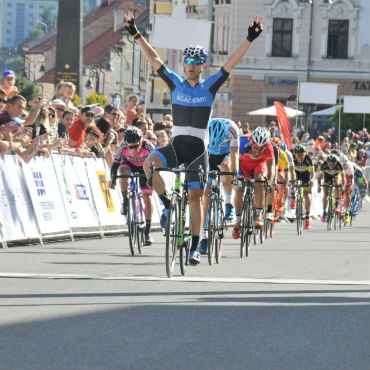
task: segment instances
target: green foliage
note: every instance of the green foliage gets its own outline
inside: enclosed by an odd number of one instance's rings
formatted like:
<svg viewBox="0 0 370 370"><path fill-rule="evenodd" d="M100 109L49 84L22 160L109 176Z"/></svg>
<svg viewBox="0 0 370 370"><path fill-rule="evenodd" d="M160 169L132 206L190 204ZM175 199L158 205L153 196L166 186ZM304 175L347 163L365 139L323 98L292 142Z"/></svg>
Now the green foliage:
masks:
<svg viewBox="0 0 370 370"><path fill-rule="evenodd" d="M339 124L339 110L341 115L341 136L345 134L348 129L350 129L355 132L360 131L363 127L363 114L343 113L343 105L339 105L334 114L330 119L331 122L335 122L337 128ZM365 126L369 132L370 130L370 114L365 114Z"/></svg>
<svg viewBox="0 0 370 370"><path fill-rule="evenodd" d="M95 92L91 94L86 98L86 105L94 104L98 103L103 109L108 103L108 99L103 95L100 95Z"/></svg>
<svg viewBox="0 0 370 370"><path fill-rule="evenodd" d="M40 15L41 21L34 30L32 30L26 40L26 42L35 39L40 36L48 32L56 26L56 16L52 13L51 8L52 10L51 6L48 6L48 7L44 9L42 13Z"/></svg>
<svg viewBox="0 0 370 370"><path fill-rule="evenodd" d="M29 101L33 100L37 96L41 95L39 88L34 82L30 81L27 80L22 77L18 76L16 79L16 85L21 96L22 95L23 96Z"/></svg>
<svg viewBox="0 0 370 370"><path fill-rule="evenodd" d="M80 106L82 103L82 101L79 95L78 94L74 94L72 101L72 103L76 106Z"/></svg>

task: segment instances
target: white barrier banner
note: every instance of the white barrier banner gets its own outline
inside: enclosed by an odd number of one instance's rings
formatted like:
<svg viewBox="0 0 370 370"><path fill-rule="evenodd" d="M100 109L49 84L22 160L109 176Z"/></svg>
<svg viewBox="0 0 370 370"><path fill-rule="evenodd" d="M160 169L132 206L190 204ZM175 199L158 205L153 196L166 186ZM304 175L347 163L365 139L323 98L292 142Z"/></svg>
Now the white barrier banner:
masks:
<svg viewBox="0 0 370 370"><path fill-rule="evenodd" d="M65 155L53 155L53 160L59 183L70 226L72 230L76 228L90 228L99 229L100 225L99 224L98 216L95 209L92 193L88 179L85 164L83 158Z"/></svg>
<svg viewBox="0 0 370 370"><path fill-rule="evenodd" d="M1 196L0 205L0 221L2 224L2 232L4 240L13 240L29 238L37 238L40 236L32 207L32 203L23 180L18 160L15 156L0 156L0 169L7 169L1 171L0 182L0 192Z"/></svg>
<svg viewBox="0 0 370 370"><path fill-rule="evenodd" d="M56 177L52 160L44 157L35 157L28 163L22 163L22 167L25 180L29 190L38 225L41 233L46 234L63 233L70 232L70 230L62 198L59 189L58 181Z"/></svg>
<svg viewBox="0 0 370 370"><path fill-rule="evenodd" d="M120 213L121 200L117 191L113 191L108 187L109 179L109 169L105 167L105 163L104 159L98 159L86 158L85 160L87 173L94 197L96 207L99 217L100 222L102 226L116 225L121 225L123 230L125 227L125 221L123 217Z"/></svg>

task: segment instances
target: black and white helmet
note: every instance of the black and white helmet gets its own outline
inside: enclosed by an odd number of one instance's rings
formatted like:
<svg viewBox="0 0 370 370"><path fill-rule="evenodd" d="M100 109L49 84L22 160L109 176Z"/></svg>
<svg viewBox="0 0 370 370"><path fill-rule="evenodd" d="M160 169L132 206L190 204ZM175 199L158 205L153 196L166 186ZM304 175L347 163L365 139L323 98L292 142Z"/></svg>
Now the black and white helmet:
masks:
<svg viewBox="0 0 370 370"><path fill-rule="evenodd" d="M124 141L128 144L136 143L140 142L140 141L142 137L142 131L136 127L134 126L132 126L127 129L126 130L124 134Z"/></svg>
<svg viewBox="0 0 370 370"><path fill-rule="evenodd" d="M203 47L199 45L198 45L193 44L188 46L184 49L183 54L184 58L193 58L201 60L204 64L207 60L208 56L207 50Z"/></svg>
<svg viewBox="0 0 370 370"><path fill-rule="evenodd" d="M251 137L254 143L261 147L262 146L266 145L269 141L269 132L265 128L258 126L254 131L253 129L252 135Z"/></svg>

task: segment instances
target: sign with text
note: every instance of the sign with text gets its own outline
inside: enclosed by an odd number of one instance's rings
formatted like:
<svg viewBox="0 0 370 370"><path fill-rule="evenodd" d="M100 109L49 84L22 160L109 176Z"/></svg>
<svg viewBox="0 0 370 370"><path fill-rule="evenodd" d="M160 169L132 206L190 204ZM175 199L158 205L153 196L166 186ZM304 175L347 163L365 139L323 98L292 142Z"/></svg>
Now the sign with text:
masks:
<svg viewBox="0 0 370 370"><path fill-rule="evenodd" d="M58 25L57 40L56 57L55 80L55 84L62 80L71 82L76 85L76 92L80 94L81 88L82 67L83 41L82 0L64 0L59 2L58 15Z"/></svg>

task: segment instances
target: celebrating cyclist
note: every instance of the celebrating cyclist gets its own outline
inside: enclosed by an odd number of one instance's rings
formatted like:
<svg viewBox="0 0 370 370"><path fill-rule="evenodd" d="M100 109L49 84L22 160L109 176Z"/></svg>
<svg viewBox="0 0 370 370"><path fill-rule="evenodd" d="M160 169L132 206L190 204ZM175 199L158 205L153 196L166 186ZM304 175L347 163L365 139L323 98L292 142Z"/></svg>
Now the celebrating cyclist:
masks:
<svg viewBox="0 0 370 370"><path fill-rule="evenodd" d="M209 167L210 171L219 170L223 172L237 172L239 167L239 130L237 125L232 120L220 118L215 118L210 120L209 129ZM232 203L232 176L221 176L225 197L225 219L231 221L234 216L234 206ZM202 229L201 240L199 247L199 252L204 255L207 251L207 240L206 225L204 225ZM204 212L206 213L208 206L208 194L211 188L212 179L209 177L204 197Z"/></svg>
<svg viewBox="0 0 370 370"><path fill-rule="evenodd" d="M330 153L322 164L317 178L318 184L318 191L321 192L321 181L324 177L324 184L328 185L332 184L337 186L334 190L335 206L335 212L339 212L339 200L340 196L339 185L343 184L344 171L343 166L338 157ZM326 221L327 214L326 210L328 197L328 188L324 186L323 205L323 214L321 219L322 223Z"/></svg>
<svg viewBox="0 0 370 370"><path fill-rule="evenodd" d="M298 145L293 149L294 161L294 165L296 180L300 180L304 186L303 190L303 194L305 202L305 209L306 213L305 218L305 226L304 228L308 230L311 227L310 222L311 198L311 189L313 184L314 178L314 166L311 157L307 153L306 148L302 145ZM293 210L295 207L295 202L292 202L291 207ZM294 199L294 189L292 186L292 199Z"/></svg>
<svg viewBox="0 0 370 370"><path fill-rule="evenodd" d="M170 89L172 104L173 126L173 137L170 143L166 146L157 150L150 155L145 162L144 169L149 178L150 166L153 161L155 167L166 167L173 168L183 164L190 169L197 169L200 165L203 170L207 170L208 124L214 99L217 91L226 80L232 70L238 63L250 47L254 39L258 37L264 28L261 23L262 18L258 21L257 16L248 29L248 36L231 55L223 67L215 74L204 80L200 78L208 56L207 50L198 45L191 45L185 48L183 53L184 59L183 65L186 78L181 77L166 67L152 46L142 37L135 24L134 15L124 16L124 25L127 30L134 38L142 52L154 69L164 81ZM192 239L189 257L189 263L196 266L200 261L200 256L197 249L204 218L202 206L203 187L200 183L200 176L192 172L187 174L187 178L189 186L189 202L192 209L191 217ZM153 186L163 203L165 208L161 220L162 227L166 225L170 199L162 179L159 173L153 173Z"/></svg>
<svg viewBox="0 0 370 370"><path fill-rule="evenodd" d="M141 130L131 125L124 133L124 140L120 145L115 157L111 170L111 188L115 189L117 174L117 170L120 175L126 175L130 172L145 174L143 168L144 161L154 149L153 145L150 141L143 139ZM153 210L153 202L152 195L153 191L148 185L145 177L140 177L139 180L140 187L144 203L144 213L146 221L145 232L145 245L151 245L153 241L150 233ZM128 178L120 178L120 185L123 201L121 213L125 216L127 216L128 204L128 197L127 193L128 185Z"/></svg>
<svg viewBox="0 0 370 370"><path fill-rule="evenodd" d="M245 179L249 179L253 178L261 181L267 179L269 185L271 186L275 173L274 154L273 147L269 139L269 132L264 128L258 127L249 135L241 137L240 142L240 147L239 151L241 155L239 172ZM254 198L256 207L255 224L256 227L263 227L263 221L262 217L264 204L265 190L262 182L256 182L254 185ZM236 191L234 200L236 216L236 224L233 231L232 236L235 240L239 238L241 229L240 225L245 184L241 184L243 185Z"/></svg>

